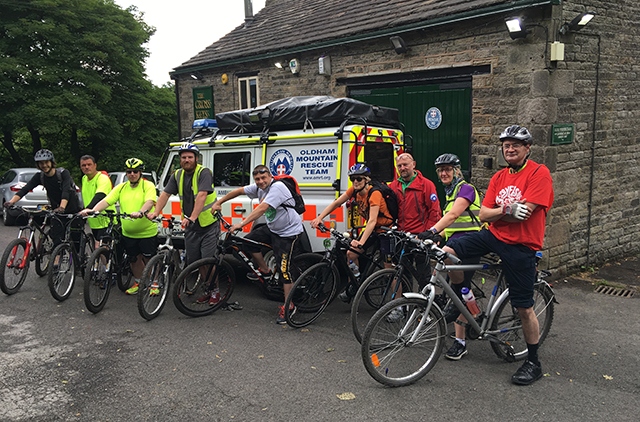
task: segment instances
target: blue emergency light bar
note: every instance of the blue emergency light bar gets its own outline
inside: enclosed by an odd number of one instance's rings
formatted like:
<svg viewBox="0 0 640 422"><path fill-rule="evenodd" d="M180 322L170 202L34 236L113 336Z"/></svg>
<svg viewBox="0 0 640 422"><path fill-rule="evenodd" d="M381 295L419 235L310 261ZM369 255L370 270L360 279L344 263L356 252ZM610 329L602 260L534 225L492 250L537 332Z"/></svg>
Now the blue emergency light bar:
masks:
<svg viewBox="0 0 640 422"><path fill-rule="evenodd" d="M199 120L194 120L192 127L193 129L210 128L216 128L218 127L217 122L215 119L197 119Z"/></svg>

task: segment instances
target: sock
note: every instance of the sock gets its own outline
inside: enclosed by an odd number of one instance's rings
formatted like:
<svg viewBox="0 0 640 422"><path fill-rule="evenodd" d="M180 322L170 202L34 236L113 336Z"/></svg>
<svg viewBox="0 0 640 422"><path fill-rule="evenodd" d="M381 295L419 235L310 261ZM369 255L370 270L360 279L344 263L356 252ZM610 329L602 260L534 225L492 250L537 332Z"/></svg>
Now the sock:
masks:
<svg viewBox="0 0 640 422"><path fill-rule="evenodd" d="M528 355L527 359L531 362L539 366L540 366L540 363L538 357L538 352L539 344L527 344L528 351Z"/></svg>
<svg viewBox="0 0 640 422"><path fill-rule="evenodd" d="M466 342L465 339L461 339L456 337L456 341L460 343L464 346L466 346Z"/></svg>

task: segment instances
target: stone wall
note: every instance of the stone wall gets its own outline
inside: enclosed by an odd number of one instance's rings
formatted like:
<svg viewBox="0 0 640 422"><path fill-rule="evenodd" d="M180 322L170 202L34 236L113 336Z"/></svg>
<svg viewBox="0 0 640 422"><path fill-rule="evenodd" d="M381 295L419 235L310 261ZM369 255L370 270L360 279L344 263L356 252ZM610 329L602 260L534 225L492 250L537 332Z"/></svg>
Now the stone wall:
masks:
<svg viewBox="0 0 640 422"><path fill-rule="evenodd" d="M387 38L344 45L330 49L297 54L301 67L299 76L275 67L273 59L203 72L204 80L198 81L182 77L179 81L182 133L188 136L193 118L191 90L194 86L213 85L216 112L238 108L236 73L258 72L261 104L292 95L323 95L346 96L346 87L337 83L340 78L387 74L464 66L491 65L491 74L473 76L472 131L472 182L481 189L485 189L501 158L496 136L508 125L517 123L528 127L536 138L531 158L548 166L554 179L555 203L548 217L544 266L562 274L640 251L640 183L637 176L640 158L638 129L640 122L638 71L639 29L630 24L640 13L640 7L635 0L620 0L614 9L605 1L564 2L561 6L533 9L526 12L528 22L543 26L531 26L531 33L526 39L510 40L504 25L504 17L479 19L466 23L402 34L410 49L406 54L398 55L391 48ZM597 17L582 31L561 36L557 32L560 25L584 10L596 10ZM550 130L553 123L574 123L576 140L570 145L550 146ZM550 62L546 41L565 42L565 61ZM317 61L320 55L330 56L332 71L331 76L319 75ZM489 169L482 167L484 158L493 158L494 166ZM222 73L229 75L229 84L221 84Z"/></svg>

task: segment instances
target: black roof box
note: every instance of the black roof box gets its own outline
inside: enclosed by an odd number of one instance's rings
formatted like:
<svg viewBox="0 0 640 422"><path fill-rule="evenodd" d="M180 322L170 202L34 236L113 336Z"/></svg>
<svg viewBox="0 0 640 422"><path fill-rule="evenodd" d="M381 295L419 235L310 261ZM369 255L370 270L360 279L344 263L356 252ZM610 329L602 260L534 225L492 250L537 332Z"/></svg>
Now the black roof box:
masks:
<svg viewBox="0 0 640 422"><path fill-rule="evenodd" d="M314 128L338 126L348 119L352 119L353 123L373 125L396 128L400 128L399 113L397 109L371 105L351 98L337 98L329 96L298 96L281 99L252 109L245 109L220 113L216 114L216 121L221 132L246 132L250 133L276 130Z"/></svg>

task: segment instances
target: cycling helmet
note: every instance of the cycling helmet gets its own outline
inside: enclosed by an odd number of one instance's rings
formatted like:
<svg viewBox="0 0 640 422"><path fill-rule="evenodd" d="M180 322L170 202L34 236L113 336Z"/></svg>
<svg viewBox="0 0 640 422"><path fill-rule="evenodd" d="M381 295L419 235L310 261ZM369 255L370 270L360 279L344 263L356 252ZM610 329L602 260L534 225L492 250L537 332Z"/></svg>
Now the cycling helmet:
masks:
<svg viewBox="0 0 640 422"><path fill-rule="evenodd" d="M350 167L348 172L348 176L353 176L357 175L370 176L371 174L370 169L365 165L361 163L359 163Z"/></svg>
<svg viewBox="0 0 640 422"><path fill-rule="evenodd" d="M457 155L449 153L445 153L436 158L435 162L434 163L435 166L447 165L456 166L460 166L461 162Z"/></svg>
<svg viewBox="0 0 640 422"><path fill-rule="evenodd" d="M143 171L145 168L143 161L137 158L130 158L125 161L125 169L128 170L128 169L137 170Z"/></svg>
<svg viewBox="0 0 640 422"><path fill-rule="evenodd" d="M52 152L50 150L46 149L41 149L35 153L34 159L36 162L43 161L54 161L54 156Z"/></svg>
<svg viewBox="0 0 640 422"><path fill-rule="evenodd" d="M179 150L178 149L179 154L186 151L192 152L196 155L198 155L199 151L198 147L194 144L189 142L185 142L180 145Z"/></svg>
<svg viewBox="0 0 640 422"><path fill-rule="evenodd" d="M533 141L532 135L530 133L527 128L517 125L513 125L508 127L501 133L499 138L501 142L507 139L513 139L521 142L528 145L531 145Z"/></svg>

